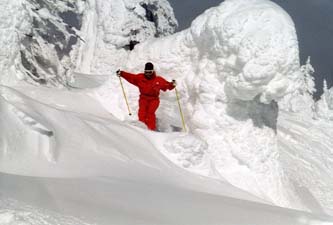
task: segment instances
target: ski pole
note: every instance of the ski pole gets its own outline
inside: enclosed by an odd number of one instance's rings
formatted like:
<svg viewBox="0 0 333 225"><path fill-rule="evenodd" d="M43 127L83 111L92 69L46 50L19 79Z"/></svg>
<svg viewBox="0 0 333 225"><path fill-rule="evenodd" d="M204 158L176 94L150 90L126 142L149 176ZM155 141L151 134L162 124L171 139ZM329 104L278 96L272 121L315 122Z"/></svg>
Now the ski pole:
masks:
<svg viewBox="0 0 333 225"><path fill-rule="evenodd" d="M185 122L182 110L180 103L180 101L178 91L176 87L175 90L175 91L178 104L179 110L181 116L183 128L184 132L188 132L186 130Z"/></svg>
<svg viewBox="0 0 333 225"><path fill-rule="evenodd" d="M129 115L130 117L132 115L130 109L129 105L125 91L125 89L124 89L122 81L120 75L118 76L119 78L120 84L122 89L123 95L128 109ZM118 71L117 72L118 74Z"/></svg>

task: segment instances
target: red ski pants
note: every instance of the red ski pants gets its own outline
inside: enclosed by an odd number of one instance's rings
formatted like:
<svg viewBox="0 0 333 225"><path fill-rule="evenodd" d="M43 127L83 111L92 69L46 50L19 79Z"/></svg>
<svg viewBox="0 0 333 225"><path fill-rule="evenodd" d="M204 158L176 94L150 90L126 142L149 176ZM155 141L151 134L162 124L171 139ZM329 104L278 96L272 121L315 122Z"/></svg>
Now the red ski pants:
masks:
<svg viewBox="0 0 333 225"><path fill-rule="evenodd" d="M156 130L156 117L155 113L159 105L160 101L158 98L149 98L141 97L140 95L139 104L139 109L138 114L139 120L146 124L149 130Z"/></svg>

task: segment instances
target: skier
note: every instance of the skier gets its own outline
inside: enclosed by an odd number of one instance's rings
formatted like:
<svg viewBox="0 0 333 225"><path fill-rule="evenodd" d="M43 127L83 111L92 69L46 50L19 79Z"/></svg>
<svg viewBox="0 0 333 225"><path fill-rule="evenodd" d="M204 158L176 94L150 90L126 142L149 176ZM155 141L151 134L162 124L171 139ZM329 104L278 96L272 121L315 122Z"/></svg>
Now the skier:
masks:
<svg viewBox="0 0 333 225"><path fill-rule="evenodd" d="M139 120L146 124L147 128L151 130L156 130L156 117L155 113L158 107L160 102L159 98L160 90L165 91L174 89L176 86L176 82L174 79L170 83L160 76L157 76L154 70L154 66L151 62L147 62L144 69L144 73L134 74L119 70L117 71L117 75L124 78L130 83L138 87L140 92L138 116Z"/></svg>

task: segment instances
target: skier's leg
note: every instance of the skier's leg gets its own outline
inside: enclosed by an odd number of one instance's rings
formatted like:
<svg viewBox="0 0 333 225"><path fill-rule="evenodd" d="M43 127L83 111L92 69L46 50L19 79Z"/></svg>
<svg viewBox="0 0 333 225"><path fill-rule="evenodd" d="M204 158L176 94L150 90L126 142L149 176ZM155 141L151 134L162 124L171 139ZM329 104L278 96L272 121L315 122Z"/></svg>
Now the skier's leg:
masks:
<svg viewBox="0 0 333 225"><path fill-rule="evenodd" d="M139 121L140 121L146 124L147 116L148 101L146 99L142 98L140 98L139 101L139 106L138 115Z"/></svg>
<svg viewBox="0 0 333 225"><path fill-rule="evenodd" d="M155 99L150 101L147 110L147 127L151 130L156 130L156 117L155 113L158 107L160 102L159 99Z"/></svg>

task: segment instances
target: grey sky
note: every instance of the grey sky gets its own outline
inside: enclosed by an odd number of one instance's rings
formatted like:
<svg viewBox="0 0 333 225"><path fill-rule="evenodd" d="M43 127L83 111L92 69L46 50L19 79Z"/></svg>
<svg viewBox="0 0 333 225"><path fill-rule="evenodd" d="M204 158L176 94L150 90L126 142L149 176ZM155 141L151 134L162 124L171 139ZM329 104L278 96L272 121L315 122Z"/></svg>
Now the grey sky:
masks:
<svg viewBox="0 0 333 225"><path fill-rule="evenodd" d="M329 87L333 86L333 0L273 0L290 14L295 23L299 42L301 63L303 64L308 56L311 56L311 62L315 69L316 87L318 90L315 96L318 97L322 92L322 87L323 79L326 79ZM189 27L194 18L212 6L216 6L222 2L222 0L169 0L174 10L177 19L179 23L179 29L184 29Z"/></svg>

